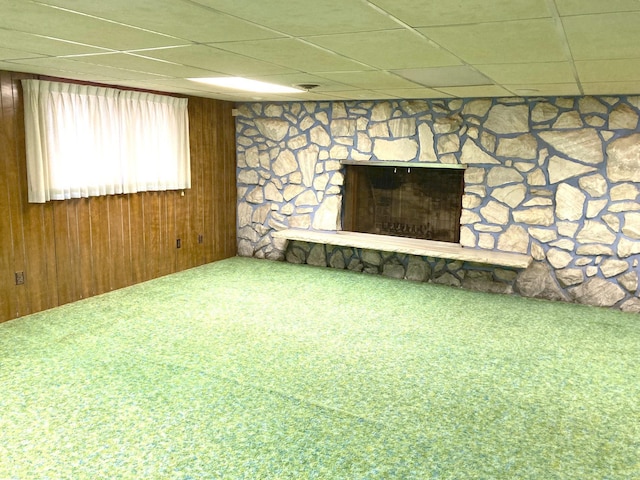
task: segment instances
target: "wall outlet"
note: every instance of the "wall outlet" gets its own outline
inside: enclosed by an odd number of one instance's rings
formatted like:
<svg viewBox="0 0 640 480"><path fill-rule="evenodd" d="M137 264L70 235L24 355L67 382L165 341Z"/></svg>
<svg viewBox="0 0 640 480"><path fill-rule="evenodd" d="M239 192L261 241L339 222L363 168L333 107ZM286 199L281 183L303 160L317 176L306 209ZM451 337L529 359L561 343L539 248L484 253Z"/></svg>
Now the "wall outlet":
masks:
<svg viewBox="0 0 640 480"><path fill-rule="evenodd" d="M176 244L176 248L179 248L177 249L181 248L181 239L177 239Z"/></svg>
<svg viewBox="0 0 640 480"><path fill-rule="evenodd" d="M15 284L18 285L23 285L25 282L25 278L23 270L18 272L15 272Z"/></svg>
<svg viewBox="0 0 640 480"><path fill-rule="evenodd" d="M200 234L198 236L198 244L202 244L204 240L203 236L204 235Z"/></svg>

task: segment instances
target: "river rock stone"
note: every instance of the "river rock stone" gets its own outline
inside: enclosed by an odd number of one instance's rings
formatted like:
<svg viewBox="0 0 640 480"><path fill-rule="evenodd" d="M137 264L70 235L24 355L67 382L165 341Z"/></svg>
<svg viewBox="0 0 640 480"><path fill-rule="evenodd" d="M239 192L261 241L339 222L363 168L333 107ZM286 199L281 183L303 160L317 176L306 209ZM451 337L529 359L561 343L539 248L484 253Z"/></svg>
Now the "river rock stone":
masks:
<svg viewBox="0 0 640 480"><path fill-rule="evenodd" d="M610 142L606 150L608 158L607 165L607 174L610 182L616 182L640 182L640 133L633 134L619 138Z"/></svg>
<svg viewBox="0 0 640 480"><path fill-rule="evenodd" d="M431 272L431 269L428 263L419 257L413 256L409 256L405 277L408 280L416 281L420 282L424 282L428 280Z"/></svg>
<svg viewBox="0 0 640 480"><path fill-rule="evenodd" d="M563 292L552 275L551 270L548 265L542 262L533 262L529 267L520 273L515 282L514 286L514 290L522 296L558 301L566 301L567 297Z"/></svg>
<svg viewBox="0 0 640 480"><path fill-rule="evenodd" d="M624 292L618 285L598 277L594 277L577 287L570 289L570 293L575 301L579 303L588 305L610 307L616 304L626 296Z"/></svg>

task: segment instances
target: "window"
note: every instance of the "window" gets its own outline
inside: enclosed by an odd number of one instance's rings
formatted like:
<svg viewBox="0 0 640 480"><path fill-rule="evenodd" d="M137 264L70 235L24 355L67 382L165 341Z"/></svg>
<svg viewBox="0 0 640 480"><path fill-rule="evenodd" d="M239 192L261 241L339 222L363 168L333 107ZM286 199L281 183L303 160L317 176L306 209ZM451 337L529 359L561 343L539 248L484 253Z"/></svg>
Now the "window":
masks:
<svg viewBox="0 0 640 480"><path fill-rule="evenodd" d="M133 193L142 191L180 189L190 188L190 168L187 99L140 92L65 83L34 80L23 80L25 112L25 130L29 202L33 203L110 194Z"/></svg>

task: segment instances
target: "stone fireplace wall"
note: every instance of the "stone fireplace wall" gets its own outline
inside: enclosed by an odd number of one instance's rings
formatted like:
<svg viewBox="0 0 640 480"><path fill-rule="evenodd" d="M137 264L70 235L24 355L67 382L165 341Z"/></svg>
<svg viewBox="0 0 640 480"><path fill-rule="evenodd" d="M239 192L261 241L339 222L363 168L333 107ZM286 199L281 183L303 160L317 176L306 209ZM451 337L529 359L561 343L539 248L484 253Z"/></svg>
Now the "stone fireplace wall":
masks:
<svg viewBox="0 0 640 480"><path fill-rule="evenodd" d="M238 248L240 255L322 265L485 290L640 311L638 295L638 263L640 252L640 139L640 97L514 98L493 99L262 103L239 105L236 121L238 172ZM340 160L466 163L460 243L466 247L529 254L535 261L524 271L423 257L292 242L271 238L274 231L289 228L329 230L341 229L341 201L344 176Z"/></svg>

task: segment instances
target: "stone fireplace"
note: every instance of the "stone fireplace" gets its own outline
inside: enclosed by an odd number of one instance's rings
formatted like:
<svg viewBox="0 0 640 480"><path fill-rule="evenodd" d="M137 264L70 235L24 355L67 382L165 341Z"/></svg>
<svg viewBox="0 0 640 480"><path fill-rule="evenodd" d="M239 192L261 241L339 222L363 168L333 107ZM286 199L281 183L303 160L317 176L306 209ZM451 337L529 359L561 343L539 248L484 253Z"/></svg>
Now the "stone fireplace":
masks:
<svg viewBox="0 0 640 480"><path fill-rule="evenodd" d="M400 164L389 162L345 162L345 180L343 200L343 230L350 231L458 243L460 239L460 220L464 187L464 168L437 168L429 164Z"/></svg>

